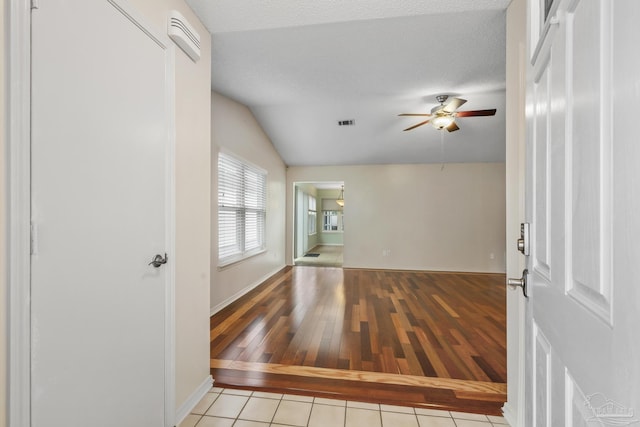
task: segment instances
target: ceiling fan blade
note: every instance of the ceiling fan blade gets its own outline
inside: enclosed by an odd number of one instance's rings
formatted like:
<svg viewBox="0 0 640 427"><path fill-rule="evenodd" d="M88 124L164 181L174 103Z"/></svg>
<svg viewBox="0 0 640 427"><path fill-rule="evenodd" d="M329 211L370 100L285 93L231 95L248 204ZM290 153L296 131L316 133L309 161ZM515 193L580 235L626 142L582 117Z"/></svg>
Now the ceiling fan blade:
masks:
<svg viewBox="0 0 640 427"><path fill-rule="evenodd" d="M413 113L403 113L398 115L399 116L422 116L427 117L431 116L431 114L427 114Z"/></svg>
<svg viewBox="0 0 640 427"><path fill-rule="evenodd" d="M448 132L451 132L459 130L459 128L455 122L453 122L447 127L446 128Z"/></svg>
<svg viewBox="0 0 640 427"><path fill-rule="evenodd" d="M467 102L466 100L459 98L451 98L444 106L442 110L448 113L452 113L453 112L462 105Z"/></svg>
<svg viewBox="0 0 640 427"><path fill-rule="evenodd" d="M423 125L428 123L430 119L427 120L422 122L408 128L404 129L404 131L408 131L416 128Z"/></svg>
<svg viewBox="0 0 640 427"><path fill-rule="evenodd" d="M491 116L495 115L496 111L496 109L488 109L486 110L461 111L457 112L456 115L458 117L462 117L481 116Z"/></svg>

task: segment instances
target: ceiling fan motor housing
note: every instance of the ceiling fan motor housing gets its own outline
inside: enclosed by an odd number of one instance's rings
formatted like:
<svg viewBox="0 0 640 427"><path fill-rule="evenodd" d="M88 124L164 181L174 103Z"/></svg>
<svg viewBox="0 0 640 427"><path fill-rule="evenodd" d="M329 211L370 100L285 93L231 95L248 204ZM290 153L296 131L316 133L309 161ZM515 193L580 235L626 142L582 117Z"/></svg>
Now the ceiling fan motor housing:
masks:
<svg viewBox="0 0 640 427"><path fill-rule="evenodd" d="M448 99L448 95L438 95L437 97L436 95L436 100L442 104Z"/></svg>
<svg viewBox="0 0 640 427"><path fill-rule="evenodd" d="M448 115L453 114L443 110L443 105L437 105L431 109L431 114L434 115Z"/></svg>

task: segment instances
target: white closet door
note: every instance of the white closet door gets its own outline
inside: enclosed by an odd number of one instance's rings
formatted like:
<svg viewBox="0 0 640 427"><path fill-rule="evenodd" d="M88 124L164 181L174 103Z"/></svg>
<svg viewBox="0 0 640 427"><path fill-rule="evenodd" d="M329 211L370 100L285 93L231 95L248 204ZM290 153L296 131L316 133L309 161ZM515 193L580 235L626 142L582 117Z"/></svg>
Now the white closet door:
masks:
<svg viewBox="0 0 640 427"><path fill-rule="evenodd" d="M33 13L32 64L32 214L37 240L32 262L32 426L37 427L72 426L173 426L173 420L165 420L165 327L168 281L168 265L148 265L155 255L168 253L169 179L171 106L167 95L172 71L168 49L144 27L115 2L91 0L46 0Z"/></svg>

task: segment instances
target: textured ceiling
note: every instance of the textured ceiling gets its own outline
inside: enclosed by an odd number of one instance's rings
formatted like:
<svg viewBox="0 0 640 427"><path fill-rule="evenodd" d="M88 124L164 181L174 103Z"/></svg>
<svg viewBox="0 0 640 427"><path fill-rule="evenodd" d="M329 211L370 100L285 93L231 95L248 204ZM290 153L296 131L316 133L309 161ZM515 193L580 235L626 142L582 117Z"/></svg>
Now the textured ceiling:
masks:
<svg viewBox="0 0 640 427"><path fill-rule="evenodd" d="M187 0L212 33L212 88L249 106L287 165L311 165L504 161L505 10L509 0L407 1L361 1ZM460 110L497 108L497 116L458 118L460 130L452 133L438 131L427 125L405 133L401 130L418 122L420 118L397 117L402 112L428 112L436 103L436 94L456 95L469 100ZM355 120L355 126L338 126L338 120Z"/></svg>

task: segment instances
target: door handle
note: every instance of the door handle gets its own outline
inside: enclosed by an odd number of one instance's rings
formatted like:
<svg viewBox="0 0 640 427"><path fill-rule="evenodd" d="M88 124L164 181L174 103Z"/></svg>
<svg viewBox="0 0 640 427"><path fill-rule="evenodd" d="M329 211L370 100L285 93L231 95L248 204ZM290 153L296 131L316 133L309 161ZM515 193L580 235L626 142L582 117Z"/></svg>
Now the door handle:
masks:
<svg viewBox="0 0 640 427"><path fill-rule="evenodd" d="M507 279L507 284L513 289L520 287L522 288L522 291L525 298L528 298L527 289L527 278L528 270L524 268L523 272L522 277L518 279L515 279L511 278Z"/></svg>
<svg viewBox="0 0 640 427"><path fill-rule="evenodd" d="M156 268L158 268L162 265L167 263L167 259L168 259L167 255L165 252L164 257L158 253L148 265L152 265Z"/></svg>

